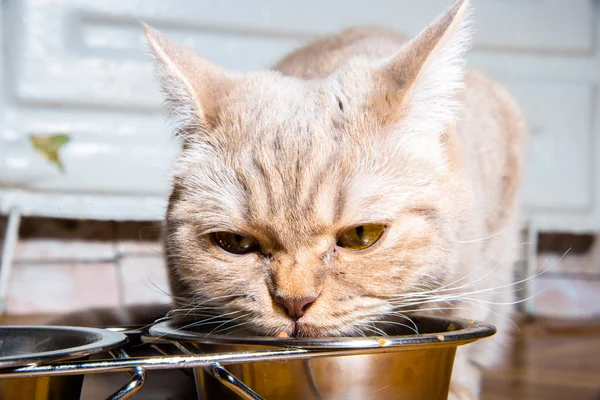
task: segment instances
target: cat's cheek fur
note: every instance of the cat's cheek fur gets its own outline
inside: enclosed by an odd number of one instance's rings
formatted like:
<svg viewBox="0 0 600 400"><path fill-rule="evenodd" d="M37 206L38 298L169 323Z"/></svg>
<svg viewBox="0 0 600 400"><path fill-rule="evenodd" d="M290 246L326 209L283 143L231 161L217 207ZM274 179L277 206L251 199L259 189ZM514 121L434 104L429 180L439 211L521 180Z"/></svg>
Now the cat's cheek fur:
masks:
<svg viewBox="0 0 600 400"><path fill-rule="evenodd" d="M224 333L234 330L237 324L252 321L251 325L243 325L259 334L274 335L278 332L285 331L291 334L294 328L293 324L283 311L273 301L266 283L265 277L266 265L259 255L253 254L239 256L226 253L209 240L200 240L191 231L186 233L184 229L173 234L167 242L167 257L170 264L177 264L177 281L172 283L174 293L180 297L179 306L182 310L193 309L201 315L204 307L214 310L213 306L218 305L218 311L231 319L237 318L236 322L219 328ZM218 326L208 326L214 328Z"/></svg>

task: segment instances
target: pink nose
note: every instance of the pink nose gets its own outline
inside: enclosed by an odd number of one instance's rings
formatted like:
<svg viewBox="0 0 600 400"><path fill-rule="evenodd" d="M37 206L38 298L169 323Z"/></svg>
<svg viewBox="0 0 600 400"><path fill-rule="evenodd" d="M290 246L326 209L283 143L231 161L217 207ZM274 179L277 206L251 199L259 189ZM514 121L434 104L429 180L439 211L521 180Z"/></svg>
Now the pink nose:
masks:
<svg viewBox="0 0 600 400"><path fill-rule="evenodd" d="M304 297L297 299L290 298L279 296L275 296L275 301L286 309L289 316L295 320L299 319L304 315L306 311L314 302L318 296L314 296Z"/></svg>

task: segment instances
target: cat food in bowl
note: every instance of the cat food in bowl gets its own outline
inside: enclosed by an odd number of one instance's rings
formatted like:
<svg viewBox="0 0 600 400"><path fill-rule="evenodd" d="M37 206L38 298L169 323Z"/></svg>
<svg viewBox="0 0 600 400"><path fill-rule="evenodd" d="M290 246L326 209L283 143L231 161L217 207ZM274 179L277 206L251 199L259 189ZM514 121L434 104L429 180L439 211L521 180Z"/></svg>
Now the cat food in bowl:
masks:
<svg viewBox="0 0 600 400"><path fill-rule="evenodd" d="M155 325L150 330L150 339L159 338L184 342L200 353L223 353L260 350L284 347L307 349L327 353L327 355L308 359L295 359L226 365L226 369L261 397L267 399L303 400L308 399L397 399L438 400L447 399L454 358L457 347L493 335L496 331L493 326L472 321L423 317L413 318L418 334L404 328L387 329L386 336L360 337L329 337L323 338L278 336L274 337L257 337L248 332L239 331L229 335L219 334L210 334L210 328L195 328L187 327L190 321L165 321ZM237 395L200 368L196 368L195 375L199 398L218 399L240 399ZM344 355L335 352L344 351Z"/></svg>

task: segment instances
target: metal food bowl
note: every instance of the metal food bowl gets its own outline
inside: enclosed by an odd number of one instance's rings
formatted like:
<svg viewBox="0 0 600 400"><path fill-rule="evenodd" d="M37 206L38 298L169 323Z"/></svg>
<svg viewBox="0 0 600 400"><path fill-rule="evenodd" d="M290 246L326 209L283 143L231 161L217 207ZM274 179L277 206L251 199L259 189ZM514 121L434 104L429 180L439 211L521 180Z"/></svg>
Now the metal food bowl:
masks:
<svg viewBox="0 0 600 400"><path fill-rule="evenodd" d="M89 328L44 326L0 326L0 370L51 363L74 359L83 360L94 354L103 353L122 346L127 342L127 337L123 334L106 330ZM83 375L73 375L69 376L47 376L30 378L8 379L0 379L0 399L33 399L37 400L48 399L79 399L83 381Z"/></svg>
<svg viewBox="0 0 600 400"><path fill-rule="evenodd" d="M194 369L199 399L254 399L261 398L277 400L336 399L397 399L436 400L447 399L456 348L496 333L495 327L473 321L420 317L413 319L417 333L401 328L387 330L387 336L365 337L296 338L258 337L242 331L229 335L209 334L210 330L195 327L187 321L165 321L152 327L147 341L168 340L177 341L188 354L226 353L247 354L249 360L253 353L271 349L292 348L299 349L299 353L291 354L283 361L280 357L265 355L248 363L229 363L226 370L219 362L207 367Z"/></svg>

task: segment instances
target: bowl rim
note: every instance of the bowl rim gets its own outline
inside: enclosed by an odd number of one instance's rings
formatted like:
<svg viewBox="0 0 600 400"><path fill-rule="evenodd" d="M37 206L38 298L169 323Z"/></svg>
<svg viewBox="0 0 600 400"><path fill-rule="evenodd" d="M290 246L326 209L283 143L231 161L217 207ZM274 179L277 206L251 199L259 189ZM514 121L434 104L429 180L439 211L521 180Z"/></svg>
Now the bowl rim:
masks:
<svg viewBox="0 0 600 400"><path fill-rule="evenodd" d="M456 329L444 332L405 335L354 337L281 337L251 336L243 337L220 334L206 334L178 328L182 321L167 320L154 324L143 338L147 341L157 340L172 340L208 344L233 345L246 345L288 347L308 349L366 349L370 348L420 346L457 346L467 344L482 338L491 336L496 333L496 329L493 325L473 320L424 316L413 317L413 320L446 323L449 328L453 323Z"/></svg>
<svg viewBox="0 0 600 400"><path fill-rule="evenodd" d="M6 325L0 327L0 341L8 330L21 331L47 331L48 335L56 335L67 332L73 334L90 335L94 335L94 341L83 345L53 350L7 356L0 357L0 369L20 367L87 357L94 354L103 353L121 347L126 344L128 340L127 336L121 333L99 328L93 328L83 327L42 325L38 326L32 325Z"/></svg>

